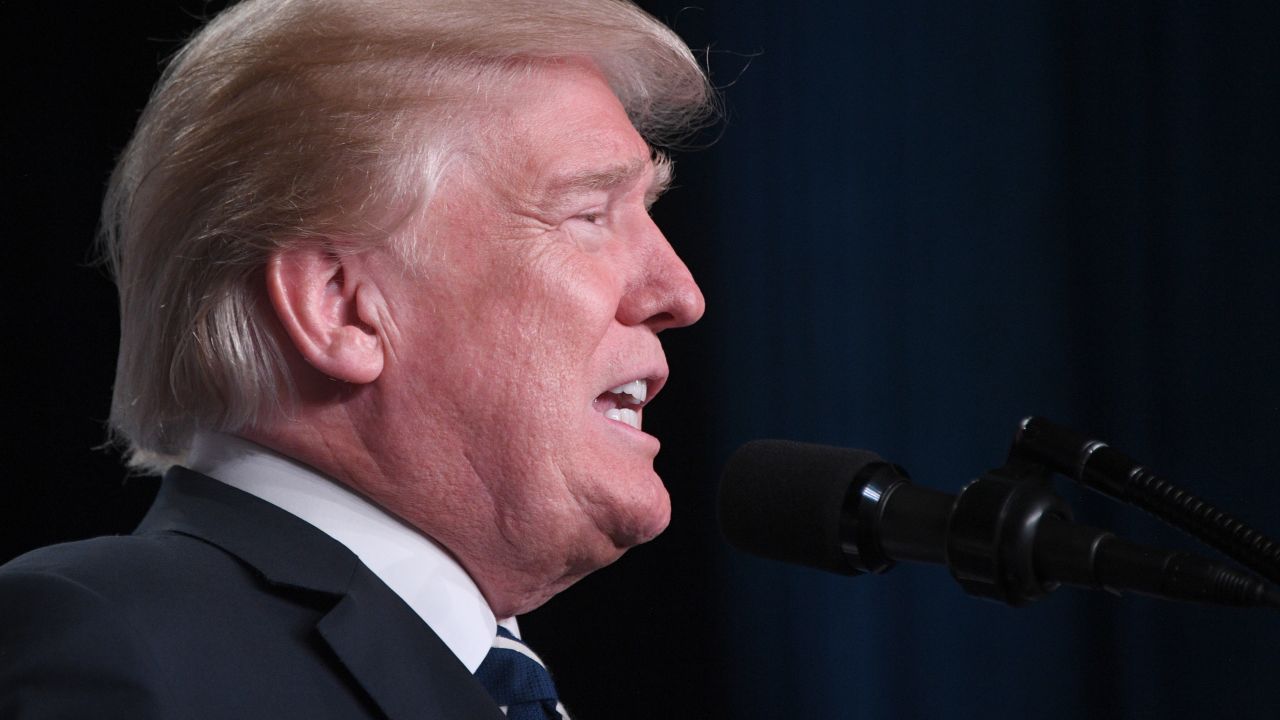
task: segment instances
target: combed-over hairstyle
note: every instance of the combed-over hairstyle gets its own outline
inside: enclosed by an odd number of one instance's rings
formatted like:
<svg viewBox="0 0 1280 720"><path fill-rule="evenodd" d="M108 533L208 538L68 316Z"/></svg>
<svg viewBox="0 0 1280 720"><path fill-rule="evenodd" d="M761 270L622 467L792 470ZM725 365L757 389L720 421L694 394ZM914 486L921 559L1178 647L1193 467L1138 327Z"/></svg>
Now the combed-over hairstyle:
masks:
<svg viewBox="0 0 1280 720"><path fill-rule="evenodd" d="M113 440L125 449L131 467L159 472L182 457L197 430L231 431L278 416L294 397L282 350L268 327L261 272L271 254L305 243L321 243L334 252L354 252L387 245L414 258L412 232L451 159L450 144L465 129L467 104L516 80L532 63L586 57L600 69L643 137L664 146L708 117L713 97L705 76L683 41L658 21L622 0L248 0L218 15L173 58L158 83L110 180L103 208L100 243L120 294L121 339L110 420Z"/></svg>

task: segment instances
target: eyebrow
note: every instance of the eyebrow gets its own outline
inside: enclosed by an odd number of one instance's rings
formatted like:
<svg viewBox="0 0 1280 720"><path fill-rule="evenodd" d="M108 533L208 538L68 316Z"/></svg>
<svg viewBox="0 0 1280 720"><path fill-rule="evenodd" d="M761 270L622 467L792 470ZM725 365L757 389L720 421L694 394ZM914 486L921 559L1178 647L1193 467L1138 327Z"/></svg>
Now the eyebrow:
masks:
<svg viewBox="0 0 1280 720"><path fill-rule="evenodd" d="M635 181L644 171L649 162L636 159L629 162L614 164L601 169L565 174L552 178L542 193L543 206L554 205L564 200L566 196L576 192L609 191ZM672 162L663 154L655 152L652 161L654 169L654 177L646 191L646 203L653 203L669 186L672 176Z"/></svg>
<svg viewBox="0 0 1280 720"><path fill-rule="evenodd" d="M654 168L654 177L646 191L646 204L651 205L663 194L668 190L673 180L674 172L674 162L665 154L654 150L652 161Z"/></svg>

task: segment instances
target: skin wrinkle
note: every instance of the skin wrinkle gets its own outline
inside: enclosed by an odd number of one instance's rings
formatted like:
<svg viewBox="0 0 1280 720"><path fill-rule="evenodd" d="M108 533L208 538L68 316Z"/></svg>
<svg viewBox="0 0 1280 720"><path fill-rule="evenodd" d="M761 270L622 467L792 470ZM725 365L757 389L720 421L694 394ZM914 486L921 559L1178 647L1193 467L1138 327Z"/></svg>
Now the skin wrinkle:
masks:
<svg viewBox="0 0 1280 720"><path fill-rule="evenodd" d="M577 196L589 193L606 193L632 184L645 170L648 163L636 158L624 163L619 163L603 169L591 169L553 176L533 191L527 202L532 209L553 217L561 214L574 205Z"/></svg>
<svg viewBox="0 0 1280 720"><path fill-rule="evenodd" d="M302 416L324 435L318 446L286 437L269 444L340 478L443 546L468 570L499 618L526 611L664 529L670 517L669 497L651 465L659 444L651 436L604 417L594 400L610 387L635 377L665 378L666 364L657 332L696 321L702 310L702 295L648 214L648 206L669 179L669 166L641 139L597 71L580 63L533 70L528 81L503 96L501 108L482 111L473 138L475 163L458 163L432 198L422 225L407 229L431 259L406 270L393 250L371 250L343 268L356 293L356 319L377 332L382 371L371 383L350 383L341 413L326 407L326 386L314 379L303 387ZM323 366L342 380L346 361L336 356L296 361L301 374ZM350 368L366 367L357 343Z"/></svg>
<svg viewBox="0 0 1280 720"><path fill-rule="evenodd" d="M543 184L546 189L519 188L524 191L507 194L503 199L517 208L516 214L540 224L550 225L544 232L555 233L559 229L552 223L565 213L564 208L572 206L573 198L565 196L592 190L612 190L621 185L633 182L645 168L647 162L632 158L629 162L615 164L602 170L594 170L560 175ZM488 497L499 520L498 529L509 548L518 548L524 539L519 523L529 508L506 508L494 498L496 494L490 485ZM555 254L565 252L555 242L543 242L532 259L535 264L555 262ZM545 332L543 325L547 320L545 312L538 312L538 325L524 325L522 334L534 340ZM582 572L572 556L565 556L560 581ZM586 517L591 517L591 513L585 512L589 507L601 507L601 502L587 501L569 492ZM556 474L558 484L567 489L572 485L564 471L558 468L548 468ZM597 531L607 535L603 522L593 520ZM521 266L517 265L511 268L513 274L519 275ZM519 196L535 196L536 200L525 200ZM528 173L539 180L540 176Z"/></svg>
<svg viewBox="0 0 1280 720"><path fill-rule="evenodd" d="M439 489L433 495L436 501L429 504L425 498L416 498L414 494L395 487L385 496L380 499L385 507L404 507L409 518L440 513L442 507L453 508L457 503L449 503L448 499L468 496L467 492L453 492L444 489L450 484L436 475L432 481L425 484ZM405 336L391 312L384 306L379 306L380 322L386 333L388 354L394 361L399 362L403 355L398 350ZM363 432L361 438L366 455L374 460L378 467L378 474L384 477L396 477L396 469L384 460L384 453L376 451ZM451 423L459 422L464 414L463 408L454 406L449 414ZM428 533L438 542L447 548L453 543L447 535ZM480 569L474 566L466 557L458 556L459 561L473 574L478 574ZM480 477L468 457L465 475ZM450 510L444 514L464 519L467 514ZM447 259L437 258L440 267L450 267ZM416 273L401 275L402 279L419 279ZM352 427L361 428L367 427L369 423L355 422ZM435 444L427 438L422 438L423 444L429 446ZM420 420L415 425L421 426L431 424ZM492 508L492 493L489 504Z"/></svg>

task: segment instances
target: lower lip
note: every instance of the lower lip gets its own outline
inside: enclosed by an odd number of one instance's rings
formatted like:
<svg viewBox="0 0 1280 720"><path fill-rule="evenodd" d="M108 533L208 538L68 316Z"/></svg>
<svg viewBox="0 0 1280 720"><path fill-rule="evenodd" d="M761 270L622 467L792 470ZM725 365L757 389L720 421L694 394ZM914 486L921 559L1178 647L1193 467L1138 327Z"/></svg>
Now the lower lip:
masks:
<svg viewBox="0 0 1280 720"><path fill-rule="evenodd" d="M611 427L626 433L634 441L638 441L644 445L650 446L655 455L660 444L659 440L654 436L623 422L607 418L600 412L592 411L598 418Z"/></svg>

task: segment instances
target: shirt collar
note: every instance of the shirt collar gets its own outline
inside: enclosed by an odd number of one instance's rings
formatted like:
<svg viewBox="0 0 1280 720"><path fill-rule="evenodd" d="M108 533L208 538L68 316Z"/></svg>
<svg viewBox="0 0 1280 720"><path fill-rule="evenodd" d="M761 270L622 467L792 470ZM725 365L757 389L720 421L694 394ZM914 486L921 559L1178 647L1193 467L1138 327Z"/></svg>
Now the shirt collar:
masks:
<svg viewBox="0 0 1280 720"><path fill-rule="evenodd" d="M188 458L188 467L266 501L306 521L348 548L431 628L473 674L493 644L497 622L481 592L460 564L438 544L342 484L299 462L236 436L212 433L198 433ZM513 620L502 623L514 627Z"/></svg>

